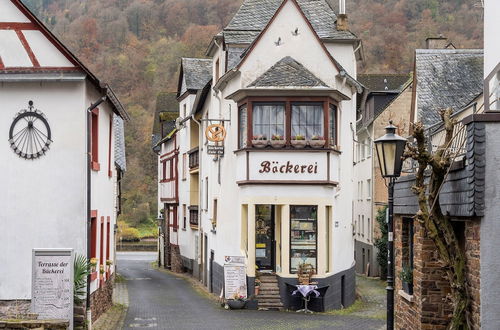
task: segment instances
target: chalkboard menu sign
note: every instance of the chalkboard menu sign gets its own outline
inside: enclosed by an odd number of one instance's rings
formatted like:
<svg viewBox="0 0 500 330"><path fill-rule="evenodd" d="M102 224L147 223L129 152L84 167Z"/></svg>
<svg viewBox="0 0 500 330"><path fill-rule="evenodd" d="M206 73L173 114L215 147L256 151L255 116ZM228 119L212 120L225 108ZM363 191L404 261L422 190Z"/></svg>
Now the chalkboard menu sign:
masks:
<svg viewBox="0 0 500 330"><path fill-rule="evenodd" d="M73 329L73 249L34 249L32 260L32 301L31 306L32 312L38 314L39 319L62 319L70 321L70 329Z"/></svg>
<svg viewBox="0 0 500 330"><path fill-rule="evenodd" d="M244 257L226 257L225 260L226 262L224 266L224 281L225 287L224 291L225 295L225 299L233 299L236 297L241 297L245 299L247 298L246 268L244 262Z"/></svg>

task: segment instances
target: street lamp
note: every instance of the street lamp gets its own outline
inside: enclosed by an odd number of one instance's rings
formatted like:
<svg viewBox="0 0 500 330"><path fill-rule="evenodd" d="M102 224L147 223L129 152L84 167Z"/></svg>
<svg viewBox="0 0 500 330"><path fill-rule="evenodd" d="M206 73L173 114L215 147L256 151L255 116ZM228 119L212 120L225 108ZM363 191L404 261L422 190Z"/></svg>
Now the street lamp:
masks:
<svg viewBox="0 0 500 330"><path fill-rule="evenodd" d="M381 174L383 178L389 178L388 193L388 240L387 247L388 251L387 272L387 329L390 330L394 329L394 244L393 206L394 182L396 178L400 176L403 162L402 156L407 142L406 139L396 134L397 127L390 122L386 128L386 134L378 139L374 141L380 168Z"/></svg>

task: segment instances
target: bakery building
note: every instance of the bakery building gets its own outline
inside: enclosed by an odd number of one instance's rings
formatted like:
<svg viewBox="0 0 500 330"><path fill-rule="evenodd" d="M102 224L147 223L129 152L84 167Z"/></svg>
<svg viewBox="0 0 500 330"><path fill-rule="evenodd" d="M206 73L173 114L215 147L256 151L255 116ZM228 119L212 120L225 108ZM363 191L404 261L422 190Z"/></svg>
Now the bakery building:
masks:
<svg viewBox="0 0 500 330"><path fill-rule="evenodd" d="M180 117L177 121L175 140L178 152L179 196L177 219L173 220L180 257L186 271L192 271L214 294L219 295L224 285L223 267L227 256L244 256L247 275L248 295L253 295L255 280L265 278L271 288L255 297L259 308L291 308L291 303L287 285L297 284L299 268L306 264L315 271L311 279L321 287L328 286L324 299L324 309L347 307L355 301L355 271L352 215L353 183L353 132L350 125L356 121L356 94L362 92L363 87L356 79L356 64L360 57L360 40L347 29L346 15L337 16L327 2L322 0L282 0L268 1L246 0L231 21L210 43L207 53L209 60L198 60L197 65L210 67L209 75L199 80L192 79L198 70L188 70L196 62L183 60L178 94ZM189 221L185 227L185 213L193 218L196 213L196 223ZM196 168L192 166L196 154Z"/></svg>

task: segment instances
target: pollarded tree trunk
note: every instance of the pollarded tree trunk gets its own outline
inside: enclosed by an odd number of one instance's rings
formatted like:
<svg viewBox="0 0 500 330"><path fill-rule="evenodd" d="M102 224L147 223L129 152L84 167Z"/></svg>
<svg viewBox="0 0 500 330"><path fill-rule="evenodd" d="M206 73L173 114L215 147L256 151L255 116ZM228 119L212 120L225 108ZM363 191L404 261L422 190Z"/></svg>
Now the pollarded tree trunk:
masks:
<svg viewBox="0 0 500 330"><path fill-rule="evenodd" d="M414 218L424 225L427 234L436 245L440 261L443 263L451 289L450 299L453 306L453 315L448 329L469 329L468 312L470 303L467 292L465 264L466 264L465 255L461 248L449 217L443 214L439 201L439 194L451 164L451 159L446 150L451 143L456 122L451 118L452 110L448 109L440 112L444 124L446 134L444 143L433 153L428 149L422 123L414 124L413 135L416 141L416 146L408 146L405 157L411 157L419 164L416 176L416 182L413 190L418 197L419 210ZM426 170L430 167L430 173L429 184L425 183Z"/></svg>

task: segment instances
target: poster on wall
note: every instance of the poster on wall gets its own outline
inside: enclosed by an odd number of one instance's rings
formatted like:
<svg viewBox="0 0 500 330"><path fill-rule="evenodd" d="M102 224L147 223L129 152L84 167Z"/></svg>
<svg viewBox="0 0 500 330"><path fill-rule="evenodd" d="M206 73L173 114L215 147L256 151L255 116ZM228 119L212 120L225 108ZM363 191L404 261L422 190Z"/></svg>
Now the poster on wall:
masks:
<svg viewBox="0 0 500 330"><path fill-rule="evenodd" d="M32 312L38 314L39 319L62 319L70 321L70 329L73 329L73 263L74 257L72 249L33 249L32 258L32 297L31 308Z"/></svg>
<svg viewBox="0 0 500 330"><path fill-rule="evenodd" d="M224 287L225 299L233 299L236 297L241 297L245 299L247 298L247 284L246 275L245 258L238 256L225 256L224 273Z"/></svg>

